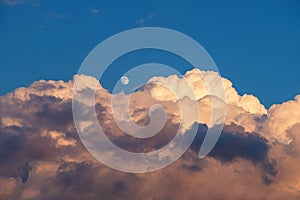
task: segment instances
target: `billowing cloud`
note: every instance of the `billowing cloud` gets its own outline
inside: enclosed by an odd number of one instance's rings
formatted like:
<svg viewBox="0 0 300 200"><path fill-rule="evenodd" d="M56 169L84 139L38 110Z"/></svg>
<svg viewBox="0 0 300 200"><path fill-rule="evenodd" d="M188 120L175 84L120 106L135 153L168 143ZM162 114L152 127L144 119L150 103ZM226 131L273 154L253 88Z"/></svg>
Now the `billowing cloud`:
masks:
<svg viewBox="0 0 300 200"><path fill-rule="evenodd" d="M276 105L271 106L268 112L269 115L267 119L266 124L264 127L263 133L268 137L274 139L282 141L280 142L288 143L290 142L292 138L288 135L288 130L294 126L296 124L300 122L300 95L297 95L294 100L289 101L282 104Z"/></svg>
<svg viewBox="0 0 300 200"><path fill-rule="evenodd" d="M123 133L114 119L110 103L112 98L127 99L126 94L122 93L113 95L103 88L98 81L91 77L80 75L73 78L82 78L97 88L95 106L98 119L108 137L117 145L127 150L135 152L146 152L161 148L169 142L177 131L180 121L180 108L177 100L169 90L156 83L163 83L177 93L182 100L198 102L201 117L188 119L182 133L186 135L192 126L199 125L197 135L192 145L184 155L170 166L155 172L143 174L132 174L119 172L105 166L98 161L84 148L75 129L72 113L72 89L74 81L37 81L27 88L20 88L0 98L0 199L137 199L273 199L300 199L300 174L298 169L300 164L300 114L299 95L294 100L278 105L273 105L268 111L253 95L239 95L229 80L222 78L225 91L226 117L223 132L215 147L205 159L198 159L198 153L207 129L219 122L210 123L211 115L210 105L212 97L220 100L217 96L211 97L202 76L212 84L219 78L215 72L204 72L200 74L196 69L186 73L184 77L192 87L186 89L181 78L175 76L165 77L154 77L140 90L135 92L129 99L129 118L139 125L144 126L150 123L148 113L152 105L156 103L162 105L165 109L167 118L165 124L156 136L146 139L133 138ZM119 101L116 114L118 119L126 126L128 122L128 116L123 114L124 105ZM91 89L82 85L83 96L90 94ZM81 103L88 104L93 103L88 99L82 98ZM89 121L80 124L84 128L90 126ZM191 88L195 95L190 95Z"/></svg>

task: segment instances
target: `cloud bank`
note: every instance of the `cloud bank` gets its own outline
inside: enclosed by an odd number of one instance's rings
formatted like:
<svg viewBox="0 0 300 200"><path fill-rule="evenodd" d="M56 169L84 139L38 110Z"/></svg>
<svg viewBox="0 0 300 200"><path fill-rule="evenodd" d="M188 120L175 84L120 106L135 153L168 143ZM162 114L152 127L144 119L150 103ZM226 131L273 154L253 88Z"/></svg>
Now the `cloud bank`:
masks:
<svg viewBox="0 0 300 200"><path fill-rule="evenodd" d="M137 199L252 199L300 199L300 173L298 169L300 165L300 96L296 96L294 100L271 106L268 110L252 94L239 95L229 80L222 78L226 96L226 116L224 129L218 143L205 159L198 159L198 153L207 129L218 122L211 123L210 99L209 92L203 82L203 76L213 84L218 75L213 72L202 72L202 77L196 69L187 72L184 76L192 86L195 96L188 96L191 94L183 87L182 79L176 76L162 77L153 77L144 87L132 94L130 101L130 118L141 126L149 124L148 112L151 105L158 103L164 106L167 116L166 123L156 136L146 139L133 138L125 134L117 125L113 117L110 102L112 97L127 98L125 93L111 95L99 82L91 77L78 75L73 78L82 78L88 82L93 82L97 85L96 100L96 110L98 119L108 137L117 145L132 152L146 152L161 148L171 140L177 130L180 119L178 100L164 87L157 83L162 83L177 91L181 99L198 102L201 114L198 120L186 120L182 134L187 134L192 126L199 125L196 137L192 145L181 158L166 168L155 172L143 174L131 174L119 172L103 165L89 154L80 141L75 128L72 115L72 89L74 80L68 82L58 81L38 81L26 88L20 88L0 98L0 199ZM117 110L118 120L126 124L129 117L122 115L122 103ZM90 89L82 86L82 92L89 93ZM82 99L82 103L90 103L88 99ZM82 127L90 127L87 122Z"/></svg>

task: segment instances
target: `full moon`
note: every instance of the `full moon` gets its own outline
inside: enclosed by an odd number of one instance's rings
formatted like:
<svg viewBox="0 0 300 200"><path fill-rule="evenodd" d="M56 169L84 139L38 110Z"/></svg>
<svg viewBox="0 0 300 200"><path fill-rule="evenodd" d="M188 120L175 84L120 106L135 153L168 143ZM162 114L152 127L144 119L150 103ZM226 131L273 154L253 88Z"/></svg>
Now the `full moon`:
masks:
<svg viewBox="0 0 300 200"><path fill-rule="evenodd" d="M122 84L124 85L128 85L129 81L129 78L126 76L122 76L121 79L120 79Z"/></svg>

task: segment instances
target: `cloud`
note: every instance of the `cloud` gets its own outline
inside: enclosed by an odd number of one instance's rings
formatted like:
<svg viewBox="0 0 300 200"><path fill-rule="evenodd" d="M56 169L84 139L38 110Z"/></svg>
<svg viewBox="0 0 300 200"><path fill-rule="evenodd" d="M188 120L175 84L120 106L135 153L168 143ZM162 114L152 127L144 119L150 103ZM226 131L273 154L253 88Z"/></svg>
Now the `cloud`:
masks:
<svg viewBox="0 0 300 200"><path fill-rule="evenodd" d="M96 16L102 11L100 9L96 8L89 8L90 12L95 16Z"/></svg>
<svg viewBox="0 0 300 200"><path fill-rule="evenodd" d="M151 13L146 17L142 17L137 21L137 25L141 27L144 26L146 26L144 25L154 19L157 15L157 13Z"/></svg>
<svg viewBox="0 0 300 200"><path fill-rule="evenodd" d="M23 0L1 0L1 3L4 4L11 6L19 5L23 3L25 1Z"/></svg>
<svg viewBox="0 0 300 200"><path fill-rule="evenodd" d="M149 80L150 83L161 83L161 86L158 84L151 88L151 94L159 100L174 100L174 96L162 85L165 85L177 94L180 94L178 98L183 98L184 96L188 96L192 99L200 100L210 94L209 86L215 85L220 78L222 82L225 92L225 100L227 104L232 105L243 108L247 112L254 114L266 114L267 111L257 98L252 95L245 94L242 96L240 96L233 86L231 82L227 79L221 77L215 72L209 71L205 72L201 72L197 68L187 72L184 76L185 79L177 77L176 75L170 76L166 78L164 77L154 77ZM221 92L216 92L217 96L222 99L221 93ZM189 86L183 83L186 81L191 85ZM190 92L190 86L193 92ZM195 97L190 95L194 93ZM217 89L222 90L222 87Z"/></svg>
<svg viewBox="0 0 300 200"><path fill-rule="evenodd" d="M263 132L267 138L278 140L285 143L289 143L291 140L288 135L287 130L296 124L299 123L300 115L300 95L299 95L294 98L296 99L280 104L271 106L269 110L268 111L269 117L267 118L266 125L264 128Z"/></svg>
<svg viewBox="0 0 300 200"><path fill-rule="evenodd" d="M72 116L72 90L74 79L68 82L58 81L39 81L35 82L27 88L20 88L0 98L0 199L100 199L197 199L201 198L212 199L300 199L300 176L299 172L300 158L299 136L300 126L300 116L299 95L294 100L273 106L267 111L257 98L251 95L239 95L229 80L222 78L226 94L226 106L227 110L225 124L221 137L212 151L205 159L198 159L198 151L210 123L210 100L208 91L197 70L191 70L183 76L191 83L195 96L190 96L190 91L183 87L182 79L175 76L165 77L153 77L145 87L134 93L130 99L130 115L133 121L142 126L149 123L148 111L153 103L159 103L166 109L167 117L166 123L156 136L146 139L133 138L125 134L117 125L112 115L110 100L114 96L104 89L96 79L86 76L78 75L73 78L81 78L97 88L96 97L96 110L100 124L104 125L104 131L113 142L124 149L135 152L146 152L161 148L171 140L177 130L180 119L178 103L170 93L154 82L164 83L180 94L180 98L197 102L202 115L196 120L190 120L181 134L188 134L191 126L199 125L197 135L192 145L181 158L166 168L155 172L144 174L131 174L118 172L103 165L89 154L80 141L75 128ZM213 84L218 75L212 72L206 72L202 74ZM91 89L81 85L83 97L91 93ZM128 119L119 113L119 118L126 124ZM80 103L89 104L89 99L81 99ZM88 121L81 125L86 128L90 126ZM124 99L126 94L117 94Z"/></svg>
<svg viewBox="0 0 300 200"><path fill-rule="evenodd" d="M49 22L53 20L54 19L56 19L65 20L69 18L69 15L67 14L60 14L53 12L48 12L43 15L45 22Z"/></svg>
<svg viewBox="0 0 300 200"><path fill-rule="evenodd" d="M10 6L15 6L19 5L30 4L32 6L39 6L41 5L40 1L36 0L1 0L0 3L3 4Z"/></svg>
<svg viewBox="0 0 300 200"><path fill-rule="evenodd" d="M34 25L37 28L41 29L45 28L47 24L52 23L56 21L63 20L68 20L70 17L70 15L65 13L61 13L51 12L48 11L48 12L43 13L37 18L38 22L35 22ZM39 6L37 3L36 6Z"/></svg>

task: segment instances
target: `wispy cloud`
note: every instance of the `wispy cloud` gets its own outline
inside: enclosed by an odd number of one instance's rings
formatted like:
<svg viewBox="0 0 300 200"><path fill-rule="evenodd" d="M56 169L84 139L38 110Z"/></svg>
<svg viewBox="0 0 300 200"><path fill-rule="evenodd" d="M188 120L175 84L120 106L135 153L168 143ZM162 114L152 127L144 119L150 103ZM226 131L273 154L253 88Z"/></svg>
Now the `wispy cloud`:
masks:
<svg viewBox="0 0 300 200"><path fill-rule="evenodd" d="M45 20L46 21L50 21L54 19L68 19L69 17L69 15L67 14L60 14L53 12L47 12L47 13L43 15L43 16Z"/></svg>
<svg viewBox="0 0 300 200"><path fill-rule="evenodd" d="M41 29L45 27L45 25L43 24L39 24L35 25L36 28L40 28Z"/></svg>
<svg viewBox="0 0 300 200"><path fill-rule="evenodd" d="M4 4L10 6L14 6L28 4L32 6L40 6L41 4L41 2L37 0L0 0L0 4Z"/></svg>
<svg viewBox="0 0 300 200"><path fill-rule="evenodd" d="M141 17L137 22L138 26L145 26L145 24L149 22L157 16L157 13L151 13L146 17Z"/></svg>
<svg viewBox="0 0 300 200"><path fill-rule="evenodd" d="M101 10L98 8L89 8L90 12L95 16L99 14Z"/></svg>
<svg viewBox="0 0 300 200"><path fill-rule="evenodd" d="M34 25L35 27L40 29L45 28L47 24L54 22L58 20L66 20L70 17L69 16L68 14L64 14L53 12L47 12L43 14L41 14L40 13L39 18L38 22L34 23Z"/></svg>
<svg viewBox="0 0 300 200"><path fill-rule="evenodd" d="M5 4L11 6L19 5L23 3L25 1L21 0L1 0L1 2L0 0L1 4Z"/></svg>

